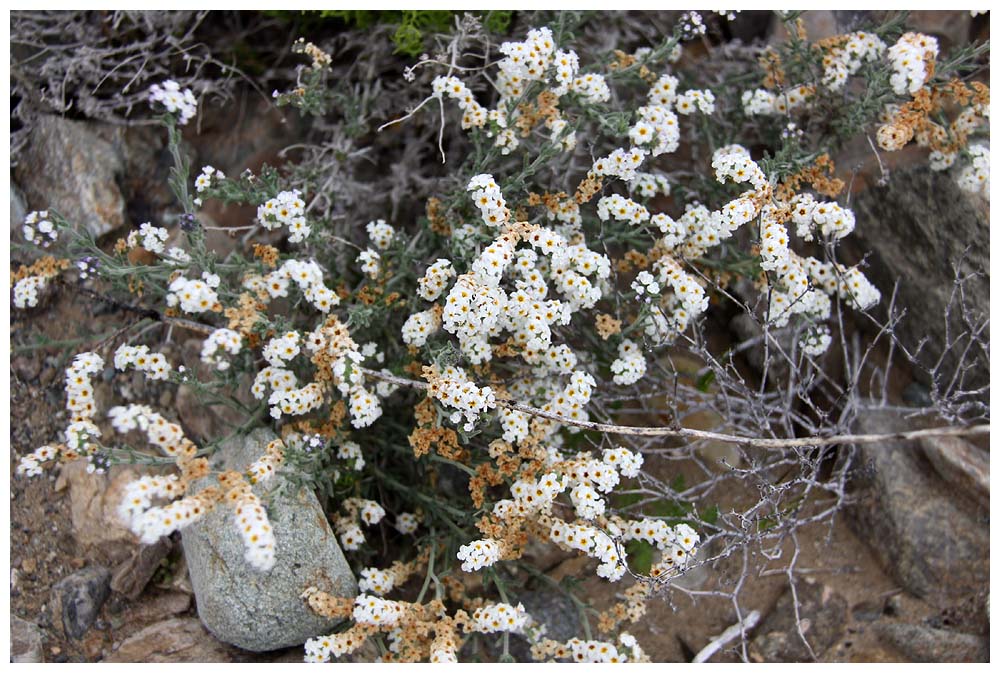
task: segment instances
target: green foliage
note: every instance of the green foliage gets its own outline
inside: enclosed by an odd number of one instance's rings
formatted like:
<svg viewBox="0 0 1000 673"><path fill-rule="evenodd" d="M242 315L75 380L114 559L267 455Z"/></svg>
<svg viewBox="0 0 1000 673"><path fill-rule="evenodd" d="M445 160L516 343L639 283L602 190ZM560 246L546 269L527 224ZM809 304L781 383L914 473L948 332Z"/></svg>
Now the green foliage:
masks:
<svg viewBox="0 0 1000 673"><path fill-rule="evenodd" d="M444 10L319 10L320 18L336 20L350 27L367 28L377 25L395 26L392 39L396 52L413 58L417 57L427 49L429 36L434 33L440 33L448 30L454 24L454 18L460 14L456 11ZM471 13L479 17L485 30L493 34L502 35L508 30L512 19L512 11L476 11Z"/></svg>
<svg viewBox="0 0 1000 673"><path fill-rule="evenodd" d="M625 546L628 564L631 570L635 573L643 575L648 575L654 561L654 553L655 547L651 544L643 540L630 540Z"/></svg>

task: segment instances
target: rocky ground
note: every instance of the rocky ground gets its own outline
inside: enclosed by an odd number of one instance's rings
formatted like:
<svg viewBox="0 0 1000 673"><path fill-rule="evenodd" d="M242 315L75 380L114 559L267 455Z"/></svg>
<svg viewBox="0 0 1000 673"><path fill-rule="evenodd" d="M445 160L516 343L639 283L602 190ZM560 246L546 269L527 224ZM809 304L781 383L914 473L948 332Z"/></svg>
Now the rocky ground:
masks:
<svg viewBox="0 0 1000 673"><path fill-rule="evenodd" d="M795 583L803 629L815 656L822 661L985 661L988 657L988 454L981 447L950 442L868 447L865 461L870 467L858 505L827 523L806 528L801 532ZM299 646L257 655L217 641L199 622L191 583L177 539L139 548L113 515L121 485L135 476L130 467L117 467L105 476L91 475L74 464L41 479L12 478L11 561L12 661L299 661ZM112 330L115 314L95 315L71 296L61 296L32 314L12 322L14 352L11 371L12 475L18 456L53 438L63 425L61 380L64 358L55 347L23 351L43 335L53 343ZM631 629L656 661L686 661L736 620L730 600L706 595L695 598L673 592L668 600L654 601L646 619ZM741 611L759 610L762 622L749 632L748 655L758 661L805 661L811 659L796 630L785 566L787 556L750 575L739 594ZM556 582L568 575L584 578L581 588L599 610L613 603L628 584L610 585L596 577L589 561L551 552L542 565ZM726 588L739 573L742 559L733 557L684 577L683 586L695 592ZM535 615L571 629L577 614L539 591ZM864 431L891 431L900 421L887 412L874 412L865 419ZM653 457L646 463L655 474L676 475L678 464ZM167 405L176 403L168 390L136 390L138 398L150 396ZM733 645L714 656L714 661L739 661ZM97 392L98 400L111 394L110 385L104 382Z"/></svg>
<svg viewBox="0 0 1000 673"><path fill-rule="evenodd" d="M862 449L853 492L857 503L828 522L801 530L793 583L785 571L790 544L771 565L755 567L738 592L741 612L759 611L761 621L747 633L746 654L753 661L902 662L988 660L989 524L989 451L987 442L940 441L870 445ZM11 313L11 660L21 662L219 662L301 661L301 646L255 654L218 641L201 624L179 538L141 548L114 517L121 486L136 475L132 467L118 467L98 477L73 464L33 480L13 476L19 457L56 437L65 425L62 373L71 354L112 335L122 318L114 309L82 300L78 293L64 288L34 310ZM148 219L168 205L163 139L148 129L128 129L51 118L39 125L38 136L12 180L11 223L20 223L26 210L51 206L65 213L104 213L88 225L99 236ZM898 214L906 213L933 246L941 232L953 232L948 240L972 247L980 264L988 244L988 205L947 196L955 191L926 169L905 169L906 156L899 156L901 179L884 188L878 184L878 167L864 147L850 148L837 162L851 172L860 234L878 253L873 263L883 278L908 278L907 296L929 302L928 313L939 313L946 273L933 259L893 254L895 241L912 230ZM680 581L694 595L676 592L654 603L644 621L630 629L655 661L686 661L737 620L731 600L709 595L716 590L731 592L743 560L734 556L690 573ZM295 141L297 131L287 118L249 98L237 123L209 117L195 147L198 165L210 163L231 175L275 160L278 150ZM192 436L206 436L219 421L186 390L149 384L137 375L123 395L174 409ZM613 586L596 577L587 560L549 553L543 566L550 578L581 577L583 591L599 610L615 601L629 580ZM523 599L531 613L574 636L576 611L540 591ZM860 431L891 432L903 423L897 413L879 410L861 413ZM198 343L178 330L164 352L174 360L194 363ZM902 407L920 386L902 369L895 371L890 403ZM247 212L207 210L219 226L243 225ZM651 456L646 465L656 474L675 475L679 464ZM711 661L740 661L739 639L715 655ZM113 399L109 381L97 384L98 403ZM988 313L989 293L979 289L974 296ZM233 244L226 236L212 232L217 248ZM915 339L923 333L924 323L911 322ZM794 620L792 584L798 601L799 623ZM939 195L930 210L925 198L929 191Z"/></svg>

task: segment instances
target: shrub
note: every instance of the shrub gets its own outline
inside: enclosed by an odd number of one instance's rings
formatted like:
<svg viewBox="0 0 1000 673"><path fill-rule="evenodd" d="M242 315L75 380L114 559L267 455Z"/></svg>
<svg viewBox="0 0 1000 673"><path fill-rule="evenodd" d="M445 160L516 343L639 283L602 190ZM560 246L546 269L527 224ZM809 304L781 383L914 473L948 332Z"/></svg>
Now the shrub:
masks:
<svg viewBox="0 0 1000 673"><path fill-rule="evenodd" d="M185 527L214 507L231 507L251 564L266 573L277 553L268 513L252 486L280 472L329 496L335 530L362 577L357 600L310 591L303 598L318 613L350 620L348 629L306 643L307 660L326 660L357 649L368 637L387 636L386 659L454 661L465 637L500 634L506 656L510 633L526 634L538 659L645 660L641 645L622 628L643 618L646 602L693 566L754 549L776 549L802 526L830 518L843 503L851 453L833 451L850 422L872 351L852 351L845 332L854 323L874 324L883 295L865 276L864 261L846 262L838 246L858 225L829 155L848 140L873 131L885 152L913 141L930 149L932 168L957 167L961 186L988 194L988 146L973 144L988 117L988 87L966 79L984 48L940 54L932 37L904 31L901 18L835 38L810 43L793 13L782 16L790 40L770 49L728 46L695 58L707 30L726 20L686 12L658 42L631 50L602 48L593 33L620 30L626 19L615 14L595 29L582 14L557 13L496 46L475 16L422 24L403 12L403 24L430 31L440 47L404 71L415 105L378 131L401 134L399 169L363 185L354 175L335 180L371 128L343 113L363 108L373 82L359 82L354 96L333 83L334 58L318 45L301 40L294 49L307 57L292 89L274 94L277 104L298 107L343 144L306 148L297 167L228 176L209 165L193 176L181 145L181 126L195 113L193 97L175 82L156 83L149 98L169 136L182 243L168 247L169 230L146 222L107 252L54 212L32 213L23 232L28 245L64 246L68 258L43 257L14 273L14 305L32 307L54 278L76 268L87 285L127 306L145 306L142 319L202 334L206 378L175 366L156 350L154 332L123 328L114 354L79 353L66 373L67 406L73 417L62 441L23 457L19 472L36 475L50 462L85 458L91 469L165 454L176 463L176 474L143 478L131 486L121 512L144 542ZM97 409L90 380L108 366L196 387L205 398L240 410L243 430L268 423L281 433L246 474L216 473L217 486L188 496L189 482L210 473L207 454L223 437L198 448L166 411L139 404ZM621 603L598 616L597 628L612 640L595 641L581 600L586 637L557 643L513 599L525 577L546 578L523 560L530 540L593 557L597 574L611 583L634 577ZM222 257L207 247L198 210L210 199L258 207L243 239L250 247ZM755 383L738 364L736 348L718 353L708 335L713 312L744 313L760 331L764 369ZM642 468L650 456L690 457L705 473L700 483L665 482ZM715 494L735 481L759 487L759 501L723 512ZM408 200L423 199L422 214L398 212L370 194L387 192L415 184ZM716 472L698 450L708 441L734 444L737 463ZM141 431L158 451L133 449L98 425L105 414L118 434ZM695 410L717 412L725 428L683 429L680 421ZM397 542L398 556L384 559L366 540L375 525ZM382 597L423 573L423 585L407 602ZM415 56L426 36L399 38L396 49ZM251 391L252 405L236 399L235 390ZM369 221L357 214L386 208ZM332 110L345 118L326 127Z"/></svg>

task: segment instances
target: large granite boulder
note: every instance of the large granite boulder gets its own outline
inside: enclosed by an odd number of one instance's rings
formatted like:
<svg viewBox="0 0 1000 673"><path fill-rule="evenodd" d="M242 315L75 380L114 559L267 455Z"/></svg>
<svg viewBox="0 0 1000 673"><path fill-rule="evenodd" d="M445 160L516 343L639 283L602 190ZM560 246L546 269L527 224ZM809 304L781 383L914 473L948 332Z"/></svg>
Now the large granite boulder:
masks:
<svg viewBox="0 0 1000 673"><path fill-rule="evenodd" d="M283 481L280 472L265 485L255 487L255 492L267 506L276 539L276 563L270 571L261 573L244 560L244 546L233 522L232 509L225 505L218 506L201 520L183 531L182 540L200 618L206 627L221 641L252 651L267 651L300 644L311 637L331 632L337 623L313 613L300 596L309 587L314 586L332 595L351 596L357 593L357 584L317 498L311 491L301 490L295 495L287 488L276 491ZM222 446L215 457L215 469L243 471L262 455L274 435L266 430L258 430L247 436L234 438ZM195 491L215 480L207 478L197 485Z"/></svg>
<svg viewBox="0 0 1000 673"><path fill-rule="evenodd" d="M33 209L57 211L73 225L84 228L97 238L124 225L126 221L125 203L118 181L126 169L122 155L114 146L100 135L92 123L70 120L55 116L48 115L39 117L14 173L28 203ZM11 221L11 227L19 226L22 222Z"/></svg>

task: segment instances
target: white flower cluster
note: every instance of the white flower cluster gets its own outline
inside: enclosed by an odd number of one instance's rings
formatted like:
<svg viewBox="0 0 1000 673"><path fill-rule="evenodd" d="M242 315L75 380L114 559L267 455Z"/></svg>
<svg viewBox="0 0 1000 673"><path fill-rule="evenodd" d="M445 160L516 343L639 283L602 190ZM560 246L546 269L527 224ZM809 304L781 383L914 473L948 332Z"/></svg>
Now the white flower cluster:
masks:
<svg viewBox="0 0 1000 673"><path fill-rule="evenodd" d="M380 272L380 254L369 248L359 253L357 260L361 265L361 271L373 279L377 279Z"/></svg>
<svg viewBox="0 0 1000 673"><path fill-rule="evenodd" d="M830 263L822 263L816 262L810 266L809 272L817 283L821 277L828 281L824 288L828 293L832 293L831 285L834 285L837 295L856 308L863 310L870 308L879 302L881 297L879 290L875 288L857 267L846 268Z"/></svg>
<svg viewBox="0 0 1000 673"><path fill-rule="evenodd" d="M264 367L256 376L251 391L256 399L263 399L269 387L272 391L286 391L294 389L297 384L297 378L293 372L282 368L270 367Z"/></svg>
<svg viewBox="0 0 1000 673"><path fill-rule="evenodd" d="M617 194L614 194L600 198L597 205L597 215L603 222L612 219L628 222L634 225L638 225L648 220L650 216L648 210L640 204Z"/></svg>
<svg viewBox="0 0 1000 673"><path fill-rule="evenodd" d="M385 511L380 504L374 501L358 498L349 498L342 503L345 514L338 514L333 517L333 522L343 549L351 551L360 549L365 540L360 524L360 521L369 526L378 524L385 517Z"/></svg>
<svg viewBox="0 0 1000 673"><path fill-rule="evenodd" d="M686 272L678 261L672 257L665 255L655 262L653 268L660 290L668 287L674 292L667 299L666 306L670 316L665 316L658 306L653 308L652 321L647 327L646 332L648 336L668 341L686 330L691 320L702 314L708 308L708 298L703 287L695 276Z"/></svg>
<svg viewBox="0 0 1000 673"><path fill-rule="evenodd" d="M496 633L500 632L519 633L532 622L532 618L527 613L523 605L519 603L516 607L506 603L495 603L476 609L472 616L473 630L480 633Z"/></svg>
<svg viewBox="0 0 1000 673"><path fill-rule="evenodd" d="M371 394L368 390L361 386L356 386L350 390L349 408L352 418L352 425L356 428L360 428L367 427L374 423L382 414L382 409L377 396Z"/></svg>
<svg viewBox="0 0 1000 673"><path fill-rule="evenodd" d="M471 432L480 415L496 407L496 398L492 389L488 386L480 388L469 378L467 373L459 367L449 366L440 371L428 387L428 395L454 410L448 419L456 425L465 419L464 429Z"/></svg>
<svg viewBox="0 0 1000 673"><path fill-rule="evenodd" d="M59 452L58 448L49 445L45 445L26 455L21 457L16 472L19 475L24 475L29 477L41 475L43 472L42 464L59 456Z"/></svg>
<svg viewBox="0 0 1000 673"><path fill-rule="evenodd" d="M672 106L677 97L679 80L675 76L665 73L659 77L657 81L651 87L647 95L649 102L654 105L668 107Z"/></svg>
<svg viewBox="0 0 1000 673"><path fill-rule="evenodd" d="M450 261L446 259L438 259L434 264L428 267L424 275L418 281L418 293L421 298L430 301L436 301L445 289L450 279L455 277L456 273Z"/></svg>
<svg viewBox="0 0 1000 673"><path fill-rule="evenodd" d="M682 39L692 39L698 36L705 34L707 29L700 14L694 11L688 11L681 16L678 22L682 32Z"/></svg>
<svg viewBox="0 0 1000 673"><path fill-rule="evenodd" d="M497 64L500 71L497 76L497 86L503 98L518 98L523 92L525 82L542 80L551 63L555 46L551 30L546 27L530 30L524 42L503 42L498 50L506 56Z"/></svg>
<svg viewBox="0 0 1000 673"><path fill-rule="evenodd" d="M165 244L168 237L168 232L165 228L159 227L154 227L150 222L141 224L138 231L130 231L126 239L126 244L130 249L140 246L152 253L161 254L165 251Z"/></svg>
<svg viewBox="0 0 1000 673"><path fill-rule="evenodd" d="M127 344L122 344L116 351L114 357L114 367L121 371L126 371L129 366L133 366L138 370L144 372L149 380L168 380L172 367L163 354L150 351L149 347L145 345L132 346Z"/></svg>
<svg viewBox="0 0 1000 673"><path fill-rule="evenodd" d="M394 228L383 219L372 221L366 225L366 230L369 237L379 250L383 250L387 249L391 243L395 232Z"/></svg>
<svg viewBox="0 0 1000 673"><path fill-rule="evenodd" d="M456 557L463 562L461 567L464 572L472 572L493 565L499 560L501 552L501 543L497 540L490 538L476 540L466 545L461 546Z"/></svg>
<svg viewBox="0 0 1000 673"><path fill-rule="evenodd" d="M262 354L264 358L272 368L281 368L289 361L300 353L299 341L301 336L295 331L289 331L282 335L271 339L265 344Z"/></svg>
<svg viewBox="0 0 1000 673"><path fill-rule="evenodd" d="M173 280L169 285L166 300L168 306L173 307L179 306L182 311L189 313L201 313L206 311L215 310L218 304L218 296L214 288L219 287L220 279L216 275L204 272L201 279L190 279L180 276Z"/></svg>
<svg viewBox="0 0 1000 673"><path fill-rule="evenodd" d="M841 239L853 232L855 225L855 216L851 210L844 208L833 202L819 202L812 196L808 194L799 194L791 202L792 208L792 220L796 227L796 232L799 237L807 241L813 240L813 232L818 230L822 236L834 239Z"/></svg>
<svg viewBox="0 0 1000 673"><path fill-rule="evenodd" d="M644 461L643 457L641 453L634 453L623 447L618 447L614 449L604 449L602 453L602 463L607 466L616 471L623 477L632 478L637 477Z"/></svg>
<svg viewBox="0 0 1000 673"><path fill-rule="evenodd" d="M680 137L677 113L690 115L697 111L706 114L713 114L715 107L715 96L711 90L687 90L682 95L678 93L678 79L666 72L652 86L647 95L649 104L638 108L636 112L638 119L629 130L629 138L634 146L632 152L639 148L648 148L653 157L673 152L678 148ZM617 175L627 182L636 178L635 170L645 157L644 153L638 156L632 153L631 165L623 173L614 171L605 174ZM594 171L598 176L602 174L595 165ZM615 151L624 152L623 148Z"/></svg>
<svg viewBox="0 0 1000 673"><path fill-rule="evenodd" d="M280 192L257 208L257 219L267 230L273 230L287 225L290 234L289 241L294 243L303 241L311 232L311 228L307 223L304 211L305 203L301 198L301 192L297 190Z"/></svg>
<svg viewBox="0 0 1000 673"><path fill-rule="evenodd" d="M230 368L230 362L225 358L220 356L220 349L232 355L236 355L241 351L242 339L239 333L227 328L220 328L213 331L203 342L200 358L202 362L222 372Z"/></svg>
<svg viewBox="0 0 1000 673"><path fill-rule="evenodd" d="M612 362L611 367L614 382L619 385L629 385L635 383L645 375L647 368L647 364L638 345L630 339L624 339L618 348L618 358Z"/></svg>
<svg viewBox="0 0 1000 673"><path fill-rule="evenodd" d="M653 545L663 553L663 560L671 559L670 563L676 568L681 569L685 566L700 540L698 533L688 525L683 523L673 527L658 519L646 518L639 520L618 522L622 530L622 540L641 540Z"/></svg>
<svg viewBox="0 0 1000 673"><path fill-rule="evenodd" d="M548 391L540 408L545 411L577 421L585 421L589 420L589 414L584 407L589 403L593 391L596 386L596 382L592 375L584 371L576 370L569 374L570 381L562 388L552 386ZM554 434L560 427L553 421L542 423L535 419L540 426L547 429L546 436ZM523 394L524 399L530 397Z"/></svg>
<svg viewBox="0 0 1000 673"><path fill-rule="evenodd" d="M368 344L361 351L343 327L338 325L337 327L325 327L321 326L308 335L306 339L307 348L314 354L324 352L334 357L331 367L333 382L339 391L348 401L348 409L352 418L352 425L356 428L368 427L382 415L382 409L377 396L372 394L363 386L364 376L361 365L367 357L373 357L381 363L382 356L372 344ZM392 393L392 388L381 387L376 389L387 395Z"/></svg>
<svg viewBox="0 0 1000 673"><path fill-rule="evenodd" d="M212 507L214 503L199 495L195 495L176 500L162 507L152 507L134 518L130 523L130 529L138 536L143 544L151 544L161 538L186 527L202 518Z"/></svg>
<svg viewBox="0 0 1000 673"><path fill-rule="evenodd" d="M576 663L622 663L628 660L619 653L614 644L602 641L590 640L582 640L574 637L566 643L570 651L570 657Z"/></svg>
<svg viewBox="0 0 1000 673"><path fill-rule="evenodd" d="M91 381L92 377L102 372L105 362L97 353L85 352L75 356L73 362L65 371L65 388L67 396L67 410L71 412L73 422L83 421L93 417L96 412L93 387Z"/></svg>
<svg viewBox="0 0 1000 673"><path fill-rule="evenodd" d="M775 226L770 218L770 209L766 207L764 216L767 231L780 230L780 237L761 244L768 250L773 244L780 253L780 260L772 268L775 282L770 293L770 301L767 318L770 323L777 327L781 327L787 324L792 315L800 314L809 317L813 320L824 320L829 317L831 304L828 298L820 289L810 288L808 269L811 260L803 260L786 248L782 242L786 239L784 227L780 225Z"/></svg>
<svg viewBox="0 0 1000 673"><path fill-rule="evenodd" d="M432 83L433 94L437 97L445 95L457 101L463 112L462 123L462 129L477 128L482 127L487 123L488 111L476 101L474 96L465 84L456 76L437 76Z"/></svg>
<svg viewBox="0 0 1000 673"><path fill-rule="evenodd" d="M492 175L486 174L481 174L473 177L468 184L466 189L471 193L473 201L479 209L483 220L488 226L499 226L509 221L510 217L510 212L507 208L505 200Z"/></svg>
<svg viewBox="0 0 1000 673"><path fill-rule="evenodd" d="M990 174L990 150L988 146L981 144L969 145L967 149L971 161L969 165L961 170L957 178L957 182L960 188L971 193L979 193L989 198Z"/></svg>
<svg viewBox="0 0 1000 673"><path fill-rule="evenodd" d="M16 308L21 308L34 307L38 305L40 293L48 286L48 277L39 275L29 275L16 282L13 289L13 302Z"/></svg>
<svg viewBox="0 0 1000 673"><path fill-rule="evenodd" d="M316 382L311 382L302 387L283 390L274 390L268 398L271 418L279 419L282 414L291 416L303 415L316 409L322 405L325 399L322 385Z"/></svg>
<svg viewBox="0 0 1000 673"><path fill-rule="evenodd" d="M410 315L405 322L402 328L402 339L407 345L422 346L426 343L427 339L439 330L441 326L441 321L439 312L432 309L426 311L418 312Z"/></svg>
<svg viewBox="0 0 1000 673"><path fill-rule="evenodd" d="M338 447L337 457L343 460L351 461L351 469L358 471L363 469L365 463L360 446L356 443L351 441L345 441Z"/></svg>
<svg viewBox="0 0 1000 673"><path fill-rule="evenodd" d="M671 192L671 188L670 183L666 176L658 173L654 173L638 172L632 180L628 182L628 187L630 192L637 192L639 196L646 198L652 198L660 194L665 196L669 196Z"/></svg>
<svg viewBox="0 0 1000 673"><path fill-rule="evenodd" d="M593 73L585 73L573 79L572 90L580 95L588 102L593 103L607 102L610 98L610 90L603 75Z"/></svg>
<svg viewBox="0 0 1000 673"><path fill-rule="evenodd" d="M222 171L216 169L209 165L203 167L201 172L194 182L195 188L197 193L201 193L213 186L213 183L224 180L226 176ZM196 199L196 204L200 205L200 199Z"/></svg>
<svg viewBox="0 0 1000 673"><path fill-rule="evenodd" d="M926 82L930 72L928 65L933 63L938 54L938 44L936 39L930 36L918 33L908 32L900 37L898 41L887 51L894 72L890 77L890 83L896 95L915 94Z"/></svg>
<svg viewBox="0 0 1000 673"><path fill-rule="evenodd" d="M776 94L764 89L748 90L743 92L741 99L744 112L747 116L768 115L784 115L801 106L813 94L813 89L805 85L797 85L785 89Z"/></svg>
<svg viewBox="0 0 1000 673"><path fill-rule="evenodd" d="M370 567L362 570L360 574L360 578L358 583L359 591L366 594L373 593L379 596L383 596L393 589L396 579L395 573L388 570L382 570L374 567Z"/></svg>
<svg viewBox="0 0 1000 673"><path fill-rule="evenodd" d="M494 505L493 513L502 519L510 515L525 516L536 513L548 513L556 497L565 490L566 486L558 473L550 472L531 482L520 480L514 482L510 488L514 500L500 500Z"/></svg>
<svg viewBox="0 0 1000 673"><path fill-rule="evenodd" d="M168 455L176 457L193 455L196 448L184 435L183 430L179 424L170 422L147 406L143 405L132 404L132 405L114 407L109 410L108 416L115 431L123 434L135 429L139 429L145 433L149 442L159 448Z"/></svg>
<svg viewBox="0 0 1000 673"><path fill-rule="evenodd" d="M251 485L262 484L266 483L271 480L284 460L284 455L285 443L280 439L276 439L269 443L265 454L252 463L246 470L246 478Z"/></svg>
<svg viewBox="0 0 1000 673"><path fill-rule="evenodd" d="M47 247L58 238L58 232L53 223L48 218L48 211L33 211L26 215L22 231L26 241L42 247Z"/></svg>
<svg viewBox="0 0 1000 673"><path fill-rule="evenodd" d="M708 89L702 90L688 90L678 96L675 103L677 113L685 115L690 115L697 111L710 116L715 111L715 97L712 91Z"/></svg>
<svg viewBox="0 0 1000 673"><path fill-rule="evenodd" d="M595 161L592 167L593 174L597 176L611 176L618 177L626 183L636 178L638 174L638 169L642 164L648 154L646 150L634 147L628 150L621 148L616 148L608 156L599 158Z"/></svg>
<svg viewBox="0 0 1000 673"><path fill-rule="evenodd" d="M252 567L263 572L270 570L275 565L275 538L267 513L257 496L253 494L248 485L244 484L237 492L234 504L234 522L243 541L245 549L245 559Z"/></svg>
<svg viewBox="0 0 1000 673"><path fill-rule="evenodd" d="M816 325L807 331L801 338L799 342L800 346L807 355L815 357L826 352L832 341L832 337L829 328L825 325Z"/></svg>
<svg viewBox="0 0 1000 673"><path fill-rule="evenodd" d="M864 63L874 61L881 58L886 49L885 43L875 34L859 31L846 36L846 41L843 45L831 49L823 58L824 73L822 83L832 90L836 91L843 88L849 76L855 75Z"/></svg>
<svg viewBox="0 0 1000 673"><path fill-rule="evenodd" d="M128 483L125 487L122 500L118 508L119 517L140 540L144 544L150 544L162 537L182 528L200 518L209 508L189 498L169 503L164 507L152 507L153 501L159 499L172 500L183 494L184 488L176 475L159 476L155 475L147 475Z"/></svg>
<svg viewBox="0 0 1000 673"><path fill-rule="evenodd" d="M355 598L355 606L352 612L352 618L356 623L383 627L395 625L405 613L403 603L365 594L361 594Z"/></svg>
<svg viewBox="0 0 1000 673"><path fill-rule="evenodd" d="M418 529L419 522L415 514L407 512L404 512L397 515L396 519L395 526L401 533L406 534L414 533Z"/></svg>
<svg viewBox="0 0 1000 673"><path fill-rule="evenodd" d="M506 294L499 286L499 275L512 258L512 245L493 245L486 248L473 267L473 272L461 275L447 297L443 314L443 329L458 337L461 349L473 363L480 363L492 357L487 341L488 336L497 332L501 326L501 321L507 302ZM490 272L486 276L474 273L480 269Z"/></svg>
<svg viewBox="0 0 1000 673"><path fill-rule="evenodd" d="M660 290L659 284L654 276L650 272L643 270L638 273L631 286L638 297L645 297L648 302L650 296L654 296L659 294Z"/></svg>
<svg viewBox="0 0 1000 673"><path fill-rule="evenodd" d="M555 463L552 467L560 471L566 477L566 485L573 487L570 494L578 517L588 520L592 520L603 514L606 504L597 492L608 493L619 483L621 476L632 477L636 476L643 461L641 454L633 454L623 447L612 450L605 450L601 460L594 459L587 453L579 453L574 459Z"/></svg>
<svg viewBox="0 0 1000 673"><path fill-rule="evenodd" d="M385 517L385 511L379 503L369 500L359 500L360 507L359 512L359 516L362 522L369 526L378 524Z"/></svg>
<svg viewBox="0 0 1000 673"><path fill-rule="evenodd" d="M298 287L306 300L323 313L327 313L340 303L340 297L324 285L323 271L314 260L288 259L278 268L263 277L254 275L248 276L244 281L244 287L254 292L265 292L272 298L287 297L290 284L294 282Z"/></svg>
<svg viewBox="0 0 1000 673"><path fill-rule="evenodd" d="M595 73L579 73L579 58L575 52L556 50L551 30L546 27L530 30L524 42L503 42L499 50L506 56L497 63L499 70L494 84L500 96L496 110L488 110L479 104L465 83L455 76L437 76L432 83L432 97L439 98L446 95L457 101L463 112L462 129L483 127L493 122L486 135L495 137L494 144L506 156L519 145L518 135L509 126L506 110L510 101L520 98L529 82L545 81L550 91L560 98L572 91L588 102L604 102L610 99L610 90L604 77ZM575 132L557 112L555 116L547 116L544 122L554 140L568 151L576 146Z"/></svg>
<svg viewBox="0 0 1000 673"><path fill-rule="evenodd" d="M765 89L757 89L744 91L741 98L744 113L748 116L767 115L774 114L775 96L773 93Z"/></svg>
<svg viewBox="0 0 1000 673"><path fill-rule="evenodd" d="M584 552L587 555L600 561L597 571L598 576L614 582L622 578L626 572L625 560L619 552L614 540L605 532L597 528L584 524L570 524L555 518L549 533L550 539L562 547Z"/></svg>
<svg viewBox="0 0 1000 673"><path fill-rule="evenodd" d="M173 80L167 80L160 84L153 84L149 91L149 104L161 104L168 112L178 114L178 121L180 125L184 125L197 113L197 102L191 90L187 88L181 90L179 84Z"/></svg>

